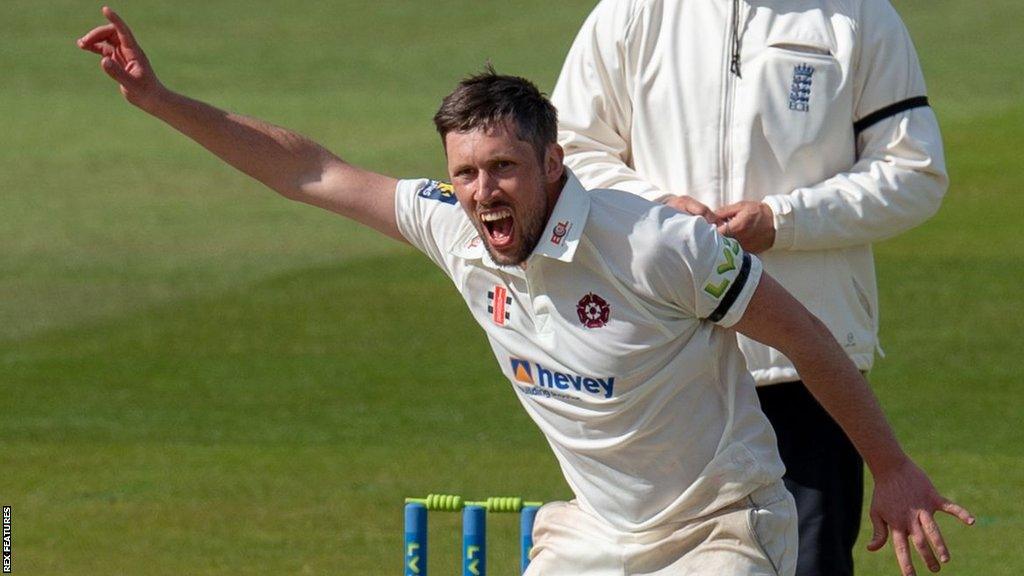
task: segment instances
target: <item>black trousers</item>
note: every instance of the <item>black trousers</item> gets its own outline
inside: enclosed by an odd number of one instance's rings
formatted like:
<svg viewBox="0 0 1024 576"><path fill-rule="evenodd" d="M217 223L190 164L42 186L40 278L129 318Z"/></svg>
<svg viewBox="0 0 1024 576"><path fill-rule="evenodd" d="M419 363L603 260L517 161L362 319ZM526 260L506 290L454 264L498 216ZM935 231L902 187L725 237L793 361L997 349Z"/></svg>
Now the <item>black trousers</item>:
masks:
<svg viewBox="0 0 1024 576"><path fill-rule="evenodd" d="M863 462L846 435L811 395L800 381L757 387L762 408L776 430L781 457L786 467L785 484L797 502L799 541L797 576L853 576L852 551L859 531L863 499Z"/></svg>

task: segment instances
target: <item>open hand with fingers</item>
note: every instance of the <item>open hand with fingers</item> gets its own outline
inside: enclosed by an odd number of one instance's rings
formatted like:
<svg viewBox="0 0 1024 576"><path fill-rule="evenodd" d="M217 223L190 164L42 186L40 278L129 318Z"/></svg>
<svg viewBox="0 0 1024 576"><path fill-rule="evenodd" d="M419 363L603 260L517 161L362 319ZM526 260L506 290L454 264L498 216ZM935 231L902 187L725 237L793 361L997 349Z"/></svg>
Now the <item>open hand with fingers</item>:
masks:
<svg viewBox="0 0 1024 576"><path fill-rule="evenodd" d="M165 89L155 74L144 52L123 20L109 7L104 6L101 11L109 23L95 28L78 40L77 44L80 48L102 56L100 63L102 69L120 85L121 94L131 103L146 110L148 104L156 100Z"/></svg>
<svg viewBox="0 0 1024 576"><path fill-rule="evenodd" d="M867 547L870 551L879 551L890 537L903 576L913 576L915 572L912 560L911 545L932 572L939 572L942 563L950 562L950 555L934 516L935 512L941 511L954 516L966 525L974 525L975 519L966 509L940 495L924 472L907 458L901 465L892 470L874 475L875 485L870 515L873 526L873 536Z"/></svg>
<svg viewBox="0 0 1024 576"><path fill-rule="evenodd" d="M710 224L717 225L724 223L724 221L716 215L714 211L704 204L692 197L685 195L679 195L670 197L664 200L664 204L681 212L705 218Z"/></svg>

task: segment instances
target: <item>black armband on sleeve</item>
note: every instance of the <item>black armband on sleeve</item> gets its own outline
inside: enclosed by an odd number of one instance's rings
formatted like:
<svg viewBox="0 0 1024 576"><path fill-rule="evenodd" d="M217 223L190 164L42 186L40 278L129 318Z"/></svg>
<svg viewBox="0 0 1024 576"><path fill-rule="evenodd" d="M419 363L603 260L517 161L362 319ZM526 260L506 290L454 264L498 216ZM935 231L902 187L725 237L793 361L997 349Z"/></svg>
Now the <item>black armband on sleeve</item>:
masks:
<svg viewBox="0 0 1024 576"><path fill-rule="evenodd" d="M711 315L707 318L712 322L718 322L727 314L732 305L743 291L749 275L751 267L751 258L749 253L744 252L740 270L737 275L735 280Z"/></svg>
<svg viewBox="0 0 1024 576"><path fill-rule="evenodd" d="M854 123L855 137L868 128L883 120L905 111L920 107L928 107L929 103L926 96L919 96L910 98L890 105L871 113Z"/></svg>

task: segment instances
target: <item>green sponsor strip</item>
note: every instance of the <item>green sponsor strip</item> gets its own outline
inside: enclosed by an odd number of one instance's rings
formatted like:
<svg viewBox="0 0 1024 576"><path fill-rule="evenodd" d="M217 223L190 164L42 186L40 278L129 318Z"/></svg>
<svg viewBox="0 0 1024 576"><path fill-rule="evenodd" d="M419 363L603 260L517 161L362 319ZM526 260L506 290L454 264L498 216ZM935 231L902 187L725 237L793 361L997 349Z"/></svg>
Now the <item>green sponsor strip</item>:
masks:
<svg viewBox="0 0 1024 576"><path fill-rule="evenodd" d="M709 283L704 287L704 291L708 293L716 299L720 299L732 281L728 279L724 279L717 285Z"/></svg>
<svg viewBox="0 0 1024 576"><path fill-rule="evenodd" d="M726 259L726 263L719 265L717 269L718 274L723 274L727 272L735 269L734 256L727 246L723 253Z"/></svg>

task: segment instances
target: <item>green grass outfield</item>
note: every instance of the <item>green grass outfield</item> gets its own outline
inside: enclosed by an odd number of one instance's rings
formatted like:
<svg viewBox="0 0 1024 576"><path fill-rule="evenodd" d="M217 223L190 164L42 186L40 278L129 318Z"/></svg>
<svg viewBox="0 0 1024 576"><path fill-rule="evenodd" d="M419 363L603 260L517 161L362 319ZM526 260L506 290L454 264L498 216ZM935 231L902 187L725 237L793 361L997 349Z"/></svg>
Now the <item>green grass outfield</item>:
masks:
<svg viewBox="0 0 1024 576"><path fill-rule="evenodd" d="M471 495L518 494L546 500L568 495L553 458L498 371L488 348L448 281L416 252L329 214L287 202L216 162L197 147L124 103L91 54L79 53L73 40L100 22L99 4L77 0L2 0L0 10L5 36L0 62L0 504L13 506L15 574L93 575L100 574L388 574L400 570L402 497L439 489ZM945 494L970 507L980 519L972 530L943 521L954 558L948 574L998 576L1024 572L1024 457L1021 409L1024 253L1022 236L1024 121L1024 5L1017 1L902 0L897 3L914 35L945 136L953 185L940 214L923 227L877 247L887 354L871 377L901 439ZM443 154L429 120L441 98L459 78L490 59L501 71L526 75L550 90L567 46L592 2L385 1L125 1L115 6L133 26L167 84L188 94L300 130L357 164L402 176L444 176ZM491 566L495 575L514 574L514 521L499 516L491 523ZM450 515L434 522L433 572L454 574L457 522ZM861 575L896 574L890 550L870 554L857 555Z"/></svg>

